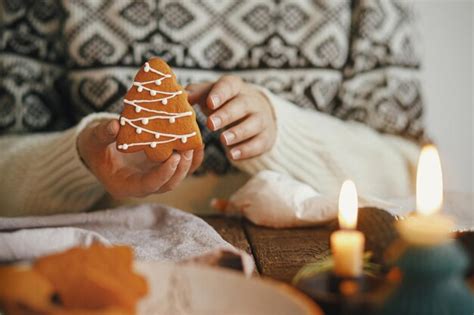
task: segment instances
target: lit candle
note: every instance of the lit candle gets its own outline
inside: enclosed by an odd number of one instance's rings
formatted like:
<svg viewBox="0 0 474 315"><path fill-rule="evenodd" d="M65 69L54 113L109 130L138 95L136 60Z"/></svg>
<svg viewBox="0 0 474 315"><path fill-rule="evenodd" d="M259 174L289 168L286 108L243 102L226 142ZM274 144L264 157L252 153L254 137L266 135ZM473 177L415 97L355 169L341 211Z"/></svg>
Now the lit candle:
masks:
<svg viewBox="0 0 474 315"><path fill-rule="evenodd" d="M355 230L357 224L358 206L358 200L356 188L353 182L348 180L342 186L339 197L339 208L338 219L341 230L336 231L332 234L330 239L331 247L334 263L334 272L337 276L344 277L356 277L360 276L362 272L364 243L366 241L362 232Z"/></svg>
<svg viewBox="0 0 474 315"><path fill-rule="evenodd" d="M449 240L455 223L448 217L439 213L442 207L443 197L443 192L442 173L440 159L436 147L432 145L428 145L423 148L420 155L418 163L416 189L416 213L402 221L397 225L400 234L404 240L411 244L418 245L435 245L443 242Z"/></svg>

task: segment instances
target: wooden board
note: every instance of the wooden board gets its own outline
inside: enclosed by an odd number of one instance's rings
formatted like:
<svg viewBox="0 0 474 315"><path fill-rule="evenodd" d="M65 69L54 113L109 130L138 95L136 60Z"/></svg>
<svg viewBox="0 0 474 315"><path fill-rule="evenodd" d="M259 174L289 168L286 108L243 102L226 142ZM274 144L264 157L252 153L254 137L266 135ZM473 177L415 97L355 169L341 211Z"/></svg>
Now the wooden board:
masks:
<svg viewBox="0 0 474 315"><path fill-rule="evenodd" d="M240 218L232 217L225 217L221 215L208 215L201 218L214 228L222 237L225 240L237 248L241 249L250 254L252 254L251 249L244 232L242 225L242 221Z"/></svg>
<svg viewBox="0 0 474 315"><path fill-rule="evenodd" d="M256 262L257 268L262 275L286 282L290 282L299 269L307 263L317 261L323 259L329 255L329 240L330 230L324 227L314 228L282 229L275 229L260 227L248 222L244 222L244 227L252 249Z"/></svg>

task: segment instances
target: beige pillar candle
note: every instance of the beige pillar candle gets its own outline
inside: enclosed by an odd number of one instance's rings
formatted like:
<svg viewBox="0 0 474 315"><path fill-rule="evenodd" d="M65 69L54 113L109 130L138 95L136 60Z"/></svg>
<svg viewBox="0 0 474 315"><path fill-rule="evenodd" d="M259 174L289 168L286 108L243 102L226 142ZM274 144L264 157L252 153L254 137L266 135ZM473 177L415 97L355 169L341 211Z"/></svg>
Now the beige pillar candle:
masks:
<svg viewBox="0 0 474 315"><path fill-rule="evenodd" d="M442 207L443 197L443 188L441 162L436 147L432 145L427 145L422 150L419 159L417 171L416 196L416 206L417 210L415 214L401 221L397 225L398 231L404 240L413 245L426 246L439 244L449 240L454 226L453 220L447 216L439 213Z"/></svg>
<svg viewBox="0 0 474 315"><path fill-rule="evenodd" d="M357 224L358 206L356 187L352 181L345 181L341 188L339 199L339 214L338 216L339 224L342 230L337 231L332 234L330 238L331 247L334 263L334 272L337 276L344 277L356 277L362 275L363 263L363 257L365 238L362 232L354 230Z"/></svg>

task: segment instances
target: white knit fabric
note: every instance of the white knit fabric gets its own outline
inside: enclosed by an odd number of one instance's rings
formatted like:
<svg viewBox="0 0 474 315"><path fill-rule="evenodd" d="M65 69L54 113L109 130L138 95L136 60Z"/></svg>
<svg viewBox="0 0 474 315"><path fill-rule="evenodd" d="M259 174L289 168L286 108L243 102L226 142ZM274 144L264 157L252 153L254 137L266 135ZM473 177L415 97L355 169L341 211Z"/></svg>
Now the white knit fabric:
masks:
<svg viewBox="0 0 474 315"><path fill-rule="evenodd" d="M314 111L302 109L266 90L262 90L270 100L276 116L278 132L276 143L271 151L259 157L235 163L241 170L253 174L265 169L286 173L310 185L322 194L336 194L342 181L347 178L354 179L361 194L382 198L407 196L413 193L414 173L418 151L418 146L410 141L394 136L383 135L364 125L353 122L345 122L325 114ZM87 116L74 128L61 132L19 136L4 136L0 138L0 216L13 216L67 212L76 212L88 210L104 195L104 189L98 181L83 164L78 155L76 147L76 138L86 125L93 121L109 118L117 118L114 114L101 113ZM186 198L182 193L179 198Z"/></svg>
<svg viewBox="0 0 474 315"><path fill-rule="evenodd" d="M237 167L254 175L262 170L268 169L291 175L297 179L310 185L319 192L326 195L332 195L338 192L343 181L350 178L356 183L359 193L363 195L379 198L389 198L407 196L413 193L416 164L419 151L418 145L410 141L395 136L381 134L363 124L355 122L345 122L323 113L302 109L264 89L261 89L272 103L275 113L278 131L276 143L271 151L257 158L235 163Z"/></svg>
<svg viewBox="0 0 474 315"><path fill-rule="evenodd" d="M90 208L104 193L103 187L84 165L77 152L76 141L78 135L90 122L110 118L117 118L117 114L101 113L87 116L74 128L60 132L4 136L0 137L0 216L14 216L38 214L49 214L61 212L79 212Z"/></svg>

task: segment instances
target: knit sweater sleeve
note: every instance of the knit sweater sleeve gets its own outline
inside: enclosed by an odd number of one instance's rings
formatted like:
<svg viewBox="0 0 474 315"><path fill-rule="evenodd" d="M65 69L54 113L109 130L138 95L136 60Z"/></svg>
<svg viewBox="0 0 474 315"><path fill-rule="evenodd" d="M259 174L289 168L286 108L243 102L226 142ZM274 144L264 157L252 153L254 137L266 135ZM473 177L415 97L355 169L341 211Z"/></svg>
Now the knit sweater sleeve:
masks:
<svg viewBox="0 0 474 315"><path fill-rule="evenodd" d="M92 121L110 118L117 118L115 114L101 113L87 116L75 127L62 132L41 133L30 135L8 135L0 137L0 172L1 176L0 187L0 216L40 215L64 212L76 212L88 210L105 192L101 184L85 166L79 157L76 146L76 140L81 131Z"/></svg>
<svg viewBox="0 0 474 315"><path fill-rule="evenodd" d="M336 194L343 180L350 178L356 182L359 192L364 195L382 198L406 196L413 192L414 178L414 172L419 148L417 144L396 136L382 134L363 124L355 122L346 122L326 114L310 110L300 108L284 99L277 96L267 90L262 89L272 105L275 113L277 124L277 139L271 151L258 157L234 163L238 168L251 174L267 169L286 173L310 185L323 194Z"/></svg>
<svg viewBox="0 0 474 315"><path fill-rule="evenodd" d="M263 90L273 106L277 122L277 139L272 151L259 157L235 163L241 169L253 174L265 168L287 173L309 184L322 193L329 194L337 193L343 180L349 177L355 181L361 194L381 198L406 196L413 193L416 162L419 149L418 145L409 139L423 138L422 104L418 74L419 63L415 17L412 5L402 1L386 1L380 4L364 0L353 1L351 16L351 34L347 62L341 71L342 81L332 110L325 113L300 108L268 91ZM382 23L373 23L380 15L382 11L390 16Z"/></svg>

